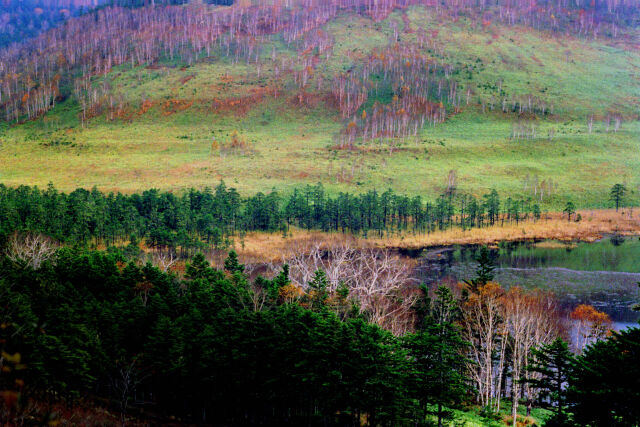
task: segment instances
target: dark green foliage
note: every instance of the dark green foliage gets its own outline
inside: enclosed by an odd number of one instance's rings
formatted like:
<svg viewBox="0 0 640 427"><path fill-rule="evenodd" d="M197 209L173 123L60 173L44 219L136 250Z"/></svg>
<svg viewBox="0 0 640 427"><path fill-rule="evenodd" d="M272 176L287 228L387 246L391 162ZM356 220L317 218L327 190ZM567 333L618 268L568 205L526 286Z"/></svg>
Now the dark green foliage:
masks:
<svg viewBox="0 0 640 427"><path fill-rule="evenodd" d="M228 258L224 261L224 269L229 272L233 274L234 273L243 273L244 269L243 265L239 263L237 253L233 250L229 252Z"/></svg>
<svg viewBox="0 0 640 427"><path fill-rule="evenodd" d="M2 258L0 266L0 307L9 308L2 313L2 350L21 353L27 367L24 379L33 393L53 399L96 396L123 412L135 402L146 402L145 409L161 417L177 416L184 420L225 425L357 425L360 415L368 417L370 425L406 425L415 411L409 379L415 370L396 337L354 315L342 319L327 308L328 291L325 274L318 271L309 291L309 308L299 304L283 304L278 301L278 290L289 283L287 266L274 280L258 279L270 297L261 308L253 304L254 290L249 286L235 255L229 254L226 273L213 269L202 255L195 256L186 269L186 281L167 274L150 265L116 264L117 255L80 249L62 249L38 270L18 267Z"/></svg>
<svg viewBox="0 0 640 427"><path fill-rule="evenodd" d="M536 220L540 219L541 215L541 212L540 208L538 204L534 204L532 209L533 211L533 215Z"/></svg>
<svg viewBox="0 0 640 427"><path fill-rule="evenodd" d="M380 194L375 190L357 195L341 193L334 197L327 195L320 184L295 190L286 199L276 192L243 198L233 189L221 182L214 190L197 191L192 189L179 196L172 193L149 189L140 194L126 195L79 189L68 194L60 193L50 184L46 190L25 186L10 188L0 184L0 240L16 230L42 233L64 242L83 245L97 243L113 246L127 240L131 242L124 250L126 259L140 254L138 243L144 239L145 244L155 249L176 251L181 256L191 256L207 247L222 249L229 247L232 235L242 235L249 231L287 232L290 226L306 229L355 233L367 236L374 233L380 236L387 232L408 231L415 233L426 233L458 226L464 229L519 221L530 214L535 215L535 204L509 198L502 206L498 194L494 189L480 201L474 197L462 194L439 197L435 204L425 202L419 197L412 198L389 191Z"/></svg>
<svg viewBox="0 0 640 427"><path fill-rule="evenodd" d="M566 389L573 364L574 358L570 351L566 342L559 337L550 344L545 345L538 349L534 349L529 360L528 370L532 373L538 374L534 378L529 380L531 386L540 390L540 397L551 402L550 408L554 413L552 419L548 421L546 425L555 425L553 426L569 425L566 412L567 404L567 394Z"/></svg>
<svg viewBox="0 0 640 427"><path fill-rule="evenodd" d="M582 355L577 358L575 367L570 378L570 386L568 396L574 420L574 425L591 426L636 426L640 424L640 328L631 328L620 332L605 340L597 342L586 349Z"/></svg>
<svg viewBox="0 0 640 427"><path fill-rule="evenodd" d="M494 278L495 262L489 249L485 246L480 248L480 252L475 259L478 264L475 271L476 275L472 280L465 281L472 292L477 292L478 288L485 285Z"/></svg>
<svg viewBox="0 0 640 427"><path fill-rule="evenodd" d="M613 186L610 192L610 198L614 203L617 212L619 208L624 202L624 198L626 193L626 187L622 184L618 183Z"/></svg>
<svg viewBox="0 0 640 427"><path fill-rule="evenodd" d="M370 425L421 425L429 413L444 422L466 393L464 348L456 323L458 306L448 289L438 288L432 301L425 295L417 307L417 331L399 339L374 325L368 324L353 305L349 311L348 288L329 294L325 273L318 271L299 303L282 303L279 290L289 284L288 267L273 279L258 279L251 287L235 255L229 254L226 273L212 268L202 255L196 255L187 266L185 281L149 265L123 264L119 254L64 248L37 269L0 259L0 349L8 355L19 353L26 368L18 373L34 398L72 402L78 396L95 397L124 414L129 407L144 402L145 410L162 420L174 415L185 421L224 425L358 425L359 419L367 419ZM534 352L530 370L543 374L535 384L555 403L556 414L549 425L566 425L569 411L574 425L634 426L640 422L638 403L640 396L640 329L630 329L591 346L573 363L562 340ZM13 374L0 377L0 385L8 387ZM570 387L567 393L561 386L567 379Z"/></svg>
<svg viewBox="0 0 640 427"><path fill-rule="evenodd" d="M439 427L444 421L452 419L452 412L446 409L460 403L467 391L468 380L463 374L465 365L464 350L467 344L461 337L459 329L455 322L458 316L458 306L449 289L443 286L437 289L434 300L423 299L424 304L420 305L419 314L425 312L423 307L428 306L428 312L420 323L420 329L417 333L407 335L403 341L414 363L415 371L412 388L419 403L421 418L425 419L427 414L432 414L437 417Z"/></svg>
<svg viewBox="0 0 640 427"><path fill-rule="evenodd" d="M327 300L329 296L327 289L329 285L326 273L322 270L317 270L308 285L310 289L310 293L308 299L310 308L317 310L326 309Z"/></svg>
<svg viewBox="0 0 640 427"><path fill-rule="evenodd" d="M576 210L574 203L572 201L568 201L566 204L565 208L563 209L563 213L566 213L568 221L571 221L571 216L575 214Z"/></svg>

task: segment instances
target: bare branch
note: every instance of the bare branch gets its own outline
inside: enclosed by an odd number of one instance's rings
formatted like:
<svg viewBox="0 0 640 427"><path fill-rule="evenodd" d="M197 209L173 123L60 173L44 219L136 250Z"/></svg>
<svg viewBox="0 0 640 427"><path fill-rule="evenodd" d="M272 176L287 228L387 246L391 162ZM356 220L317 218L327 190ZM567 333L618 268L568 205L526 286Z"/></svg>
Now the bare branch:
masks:
<svg viewBox="0 0 640 427"><path fill-rule="evenodd" d="M58 247L56 243L51 239L41 234L25 233L19 233L15 232L9 239L8 245L5 253L7 257L16 264L24 266L29 266L36 270L40 268L43 263L51 258L55 253Z"/></svg>

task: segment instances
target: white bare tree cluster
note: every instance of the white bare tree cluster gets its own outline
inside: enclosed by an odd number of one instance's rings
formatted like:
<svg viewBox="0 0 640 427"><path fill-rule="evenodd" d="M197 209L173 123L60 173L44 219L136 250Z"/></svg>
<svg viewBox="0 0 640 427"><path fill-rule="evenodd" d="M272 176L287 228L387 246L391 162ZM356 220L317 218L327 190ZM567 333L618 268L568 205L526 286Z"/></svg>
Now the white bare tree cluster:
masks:
<svg viewBox="0 0 640 427"><path fill-rule="evenodd" d="M521 379L529 378L532 374L527 371L528 357L532 349L551 342L560 334L562 323L559 308L551 295L538 291L527 292L517 287L505 292L498 284L488 283L472 294L463 306L463 322L465 339L470 342L468 371L478 390L478 403L495 411L499 411L501 398L509 391L513 400L512 415L517 414L518 400L524 397L529 409L538 392ZM505 373L510 374L510 381L505 377Z"/></svg>
<svg viewBox="0 0 640 427"><path fill-rule="evenodd" d="M290 267L290 277L293 282L304 288L312 279L317 270L325 271L329 284L328 292L334 292L343 284L347 286L351 297L359 303L362 310L368 314L371 322L387 329L398 335L410 329L412 321L411 308L417 298L413 291L414 280L410 263L386 249L366 248L357 248L347 241L325 250L320 243L311 243L306 250L297 251L298 254L284 260Z"/></svg>
<svg viewBox="0 0 640 427"><path fill-rule="evenodd" d="M528 358L532 349L551 343L560 333L561 327L561 318L556 300L550 294L539 291L525 292L522 288L514 287L507 292L504 299L504 319L507 332L510 338L508 345L511 351L510 363L511 367L512 421L515 427L518 404L521 397L526 400L528 413L539 392L539 390L530 387L528 382L519 380L531 378L532 373L528 372Z"/></svg>
<svg viewBox="0 0 640 427"><path fill-rule="evenodd" d="M51 239L41 234L29 233L14 233L9 239L7 246L6 253L7 258L13 262L25 266L29 266L34 269L39 269L43 263L52 257L59 246Z"/></svg>
<svg viewBox="0 0 640 427"><path fill-rule="evenodd" d="M503 290L497 284L490 283L480 288L478 294L472 294L463 307L463 322L465 339L470 343L469 358L467 365L469 376L476 385L478 403L484 407L497 407L499 403L504 360L504 356L498 358L497 364L495 355L504 355L506 347L506 340L501 338L505 337L504 324L502 320L502 311L501 299L503 295Z"/></svg>

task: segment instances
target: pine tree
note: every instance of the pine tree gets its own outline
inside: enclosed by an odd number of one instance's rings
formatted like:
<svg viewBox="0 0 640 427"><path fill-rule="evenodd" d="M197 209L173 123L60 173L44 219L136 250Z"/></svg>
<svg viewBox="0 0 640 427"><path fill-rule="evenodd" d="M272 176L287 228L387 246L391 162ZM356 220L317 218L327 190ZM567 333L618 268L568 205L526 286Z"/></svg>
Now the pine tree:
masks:
<svg viewBox="0 0 640 427"><path fill-rule="evenodd" d="M465 282L470 288L471 292L477 292L478 288L493 280L494 277L495 263L490 251L486 246L481 247L479 255L475 259L478 264L475 273L477 277Z"/></svg>
<svg viewBox="0 0 640 427"><path fill-rule="evenodd" d="M563 212L567 214L567 217L568 221L571 221L571 216L576 213L574 204L572 201L568 201L563 211Z"/></svg>
<svg viewBox="0 0 640 427"><path fill-rule="evenodd" d="M328 290L329 283L326 274L323 270L319 269L315 272L313 279L308 284L310 291L308 296L310 308L317 310L326 309L326 303L329 295Z"/></svg>
<svg viewBox="0 0 640 427"><path fill-rule="evenodd" d="M569 426L569 420L565 411L567 406L567 394L566 387L571 371L574 358L570 351L566 342L560 338L556 338L553 342L538 349L533 349L529 362L528 371L535 374L533 378L528 381L532 387L539 389L541 397L545 397L549 399L553 405L550 409L554 412L553 418L544 425L557 426Z"/></svg>
<svg viewBox="0 0 640 427"><path fill-rule="evenodd" d="M631 328L615 333L606 340L599 341L587 347L583 354L577 358L569 380L568 399L574 419L574 425L583 426L636 426L640 425L640 356L640 328Z"/></svg>
<svg viewBox="0 0 640 427"><path fill-rule="evenodd" d="M278 299L280 289L290 284L289 273L289 265L285 263L282 267L282 270L270 283L268 290L270 298L275 301Z"/></svg>
<svg viewBox="0 0 640 427"><path fill-rule="evenodd" d="M533 212L532 210L533 215L536 220L539 220L541 216L541 211L539 206L537 203L533 205Z"/></svg>
<svg viewBox="0 0 640 427"><path fill-rule="evenodd" d="M239 263L238 256L235 250L231 250L228 255L227 259L224 262L224 269L230 273L244 273L244 265Z"/></svg>
<svg viewBox="0 0 640 427"><path fill-rule="evenodd" d="M489 219L490 225L494 225L499 219L500 205L500 199L497 192L494 188L489 194L484 195L486 210Z"/></svg>
<svg viewBox="0 0 640 427"><path fill-rule="evenodd" d="M205 278L207 275L207 271L210 267L208 262L202 253L197 253L194 257L191 262L192 263L187 263L185 271L185 277L189 279L194 279Z"/></svg>
<svg viewBox="0 0 640 427"><path fill-rule="evenodd" d="M463 351L467 344L462 338L458 327L455 322L459 314L458 305L451 292L447 287L441 286L435 291L435 297L433 301L423 298L430 306L429 312L420 324L421 328L417 333L408 335L404 339L404 344L414 362L416 371L415 378L416 397L420 403L423 418L429 414L436 415L438 422L438 426L442 426L444 422L452 419L453 414L448 408L460 402L466 392L467 380L463 373L466 359L463 355ZM418 314L424 311L419 309Z"/></svg>
<svg viewBox="0 0 640 427"><path fill-rule="evenodd" d="M614 202L615 206L617 212L620 206L624 201L624 197L626 193L626 188L623 184L617 183L611 188L610 195L610 200Z"/></svg>

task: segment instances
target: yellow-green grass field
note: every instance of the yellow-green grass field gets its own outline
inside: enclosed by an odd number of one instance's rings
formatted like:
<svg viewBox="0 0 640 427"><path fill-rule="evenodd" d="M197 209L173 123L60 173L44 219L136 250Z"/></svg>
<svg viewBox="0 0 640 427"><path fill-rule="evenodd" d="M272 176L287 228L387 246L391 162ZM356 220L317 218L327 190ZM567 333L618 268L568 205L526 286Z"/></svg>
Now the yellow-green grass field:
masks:
<svg viewBox="0 0 640 427"><path fill-rule="evenodd" d="M443 191L449 170L456 170L458 189L480 196L493 187L506 196L533 197L532 180L554 182L553 194L543 199L544 208L559 209L570 198L581 208L609 206L608 192L613 183L624 182L636 199L640 176L640 53L634 45L551 35L519 27L474 28L468 20L451 21L421 7L412 7L379 23L354 15L343 15L323 28L336 41L329 59L320 61L314 72L324 77L328 88L332 74L355 67L375 48L387 47L391 31L388 20L399 23L401 42L416 40L415 29L438 30L435 40L440 49L423 48L436 59L468 70L456 77L462 89L469 84L474 91L470 104L438 126L426 126L417 137L405 140L392 152L387 145L367 145L351 151L334 149L336 136L345 124L326 93L312 93L311 102L299 105L292 76L276 77L270 58L273 44L280 56L295 57L296 52L275 35L264 48L265 64L258 75L254 65L236 64L218 55L186 67L168 60L153 67L119 67L106 76L95 77L96 86L107 82L128 106L122 117L111 120L104 114L81 123L78 103L67 99L42 118L21 124L0 126L0 182L7 185L45 185L51 181L62 190L96 186L101 190L131 192L149 188L177 190L216 185L221 179L244 194L275 189L284 191L321 181L331 192L392 188L399 192L433 198ZM536 138L515 140L509 138L517 115L496 110L483 112L476 100L498 97L498 83L507 96L533 94L553 106L554 114L528 119L536 125ZM620 130L605 132L603 118L610 112L623 116ZM230 143L234 133L245 145L240 151L218 149ZM402 32L404 12L414 32ZM593 133L587 131L587 116L594 115Z"/></svg>

